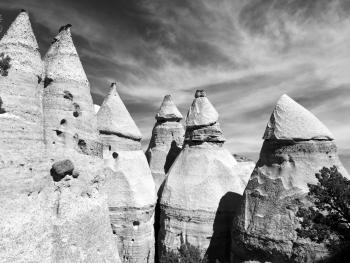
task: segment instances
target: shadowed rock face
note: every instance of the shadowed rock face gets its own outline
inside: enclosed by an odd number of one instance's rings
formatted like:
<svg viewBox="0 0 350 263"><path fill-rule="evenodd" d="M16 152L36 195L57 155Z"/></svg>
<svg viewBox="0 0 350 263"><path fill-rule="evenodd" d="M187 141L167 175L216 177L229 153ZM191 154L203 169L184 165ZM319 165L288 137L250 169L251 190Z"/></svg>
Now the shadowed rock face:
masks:
<svg viewBox="0 0 350 263"><path fill-rule="evenodd" d="M288 97L283 96L278 103L272 115L277 117L270 117L277 120L273 126L277 127L282 138L290 138L289 140L276 139L280 136L271 136L271 121L268 125L264 137L269 139L265 140L260 153L260 158L251 176L243 196L243 200L239 214L234 223L233 229L232 262L240 262L246 260L253 260L277 262L313 262L327 255L327 251L324 246L313 243L309 240L299 239L295 230L298 226L298 220L295 215L301 204L309 204L306 195L308 191L307 183L313 184L318 183L315 174L324 167L337 166L343 175L349 177L338 157L336 145L330 137L330 133L317 118L309 112L303 114L306 110ZM295 130L296 134L292 132L296 127L301 127L301 123L285 121L294 119L295 113L294 109L303 109L298 111L301 115L294 121L301 120L304 133L299 128ZM290 124L294 127L285 127ZM318 140L311 138L323 138Z"/></svg>
<svg viewBox="0 0 350 263"><path fill-rule="evenodd" d="M43 67L34 35L31 28L28 16L25 12L21 12L9 29L0 43L0 50L11 58L8 75L0 78L1 97L2 101L0 119L1 126L0 137L1 142L0 153L1 194L0 221L0 262L119 262L118 254L114 249L114 241L110 230L107 205L105 197L100 191L100 186L103 182L103 161L79 153L69 147L61 151L52 148L46 152L44 146L42 100L43 78ZM70 158L72 166L76 172L66 171L60 176L53 177L49 170L59 173L65 169L51 168L54 162Z"/></svg>
<svg viewBox="0 0 350 263"><path fill-rule="evenodd" d="M198 92L187 116L185 145L169 171L161 194L160 207L160 227L158 244L159 248L175 251L181 244L181 240L186 240L194 246L198 246L204 256L205 252L213 263L217 259L221 262L227 262L229 255L231 222L244 189L243 183L235 169L237 162L229 152L223 147L224 139L218 121L218 114L205 96L205 92Z"/></svg>
<svg viewBox="0 0 350 263"><path fill-rule="evenodd" d="M103 156L105 160L105 171L108 173L105 186L108 196L108 203L111 223L113 232L117 241L117 245L120 256L123 262L154 262L154 231L153 227L154 219L154 213L156 198L154 181L145 156L141 148L141 134L124 105L119 96L116 89L116 85L112 84L111 90L105 99L97 115L99 128L104 147Z"/></svg>
<svg viewBox="0 0 350 263"><path fill-rule="evenodd" d="M146 154L152 173L156 186L157 191L163 182L166 174L181 150L184 137L184 130L180 121L182 117L181 113L179 112L170 95L166 95L158 112L155 117L157 121L153 129L149 146L146 152Z"/></svg>

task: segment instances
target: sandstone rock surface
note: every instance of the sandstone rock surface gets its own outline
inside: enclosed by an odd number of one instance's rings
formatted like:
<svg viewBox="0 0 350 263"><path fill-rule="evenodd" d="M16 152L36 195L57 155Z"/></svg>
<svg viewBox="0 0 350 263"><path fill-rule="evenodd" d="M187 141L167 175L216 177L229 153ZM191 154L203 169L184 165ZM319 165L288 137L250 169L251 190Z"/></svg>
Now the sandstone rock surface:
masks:
<svg viewBox="0 0 350 263"><path fill-rule="evenodd" d="M170 95L166 95L155 118L157 121L153 129L151 139L146 154L155 183L157 191L163 182L166 174L181 150L184 138L184 129L180 121L182 118L181 114L174 103Z"/></svg>
<svg viewBox="0 0 350 263"><path fill-rule="evenodd" d="M169 250L176 251L184 240L199 248L203 255L207 253L211 261L218 260L225 263L228 259L230 236L230 223L236 211L235 205L239 202L244 189L243 183L235 169L237 162L229 152L222 146L224 139L219 125L217 113L206 97L204 91L197 91L195 98L188 113L186 123L186 133L184 147L169 171L161 194L160 207L160 227L158 244L160 251ZM192 136L198 132L202 136Z"/></svg>
<svg viewBox="0 0 350 263"><path fill-rule="evenodd" d="M105 99L97 115L100 133L103 143L104 150L103 157L105 160L106 171L108 174L106 181L106 188L108 196L108 202L111 224L117 241L119 253L123 262L154 262L154 212L156 200L155 185L145 156L141 148L141 134L119 96L116 85L112 84L111 90Z"/></svg>
<svg viewBox="0 0 350 263"><path fill-rule="evenodd" d="M273 112L271 119L283 118L276 122L274 126L269 122L264 136L265 140L260 153L260 158L251 176L244 193L240 211L234 223L232 235L233 239L232 246L232 262L241 262L245 260L252 260L276 262L314 262L327 255L327 250L324 246L313 243L309 240L299 239L295 230L299 226L299 221L295 215L301 204L308 205L306 195L308 191L307 183L315 184L317 180L315 175L321 168L336 165L343 175L349 178L348 174L342 165L337 154L337 149L329 131L316 117L288 97L282 96ZM275 127L274 133L271 133L271 127Z"/></svg>
<svg viewBox="0 0 350 263"><path fill-rule="evenodd" d="M7 76L0 76L0 84L4 113L0 115L0 137L2 145L0 149L0 171L1 175L0 188L1 192L0 223L0 262L120 262L115 246L110 227L106 197L100 190L104 180L102 159L85 154L81 154L71 147L54 148L44 144L44 132L42 102L42 91L44 87L43 67L34 35L32 31L27 13L21 12L4 37L0 42L0 52L4 52L11 57L11 66ZM79 180L68 174L54 181L50 170L55 161L60 161L70 158L75 169L80 172ZM82 96L90 96L89 89L87 94ZM97 129L95 135L97 139Z"/></svg>

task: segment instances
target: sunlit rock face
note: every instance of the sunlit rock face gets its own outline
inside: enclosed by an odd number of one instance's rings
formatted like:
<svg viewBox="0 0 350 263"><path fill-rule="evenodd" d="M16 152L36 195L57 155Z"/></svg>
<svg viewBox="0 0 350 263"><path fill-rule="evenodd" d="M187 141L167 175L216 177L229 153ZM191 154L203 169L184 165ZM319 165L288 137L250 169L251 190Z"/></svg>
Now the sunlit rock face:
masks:
<svg viewBox="0 0 350 263"><path fill-rule="evenodd" d="M72 39L70 29L70 24L61 28L59 34L55 37L51 46L45 57L44 99L43 97L45 140L47 148L73 148L81 153L89 155L101 156L101 146L98 142L97 124L90 92L90 85L88 81Z"/></svg>
<svg viewBox="0 0 350 263"><path fill-rule="evenodd" d="M108 196L108 203L111 223L113 232L117 241L117 246L122 262L154 262L154 228L153 228L156 197L155 187L151 172L144 154L141 148L141 134L118 94L116 85L114 82L97 115L98 121L98 126L103 143L103 157L105 161L105 171L108 173L105 186Z"/></svg>
<svg viewBox="0 0 350 263"><path fill-rule="evenodd" d="M163 182L166 174L181 150L184 138L184 128L180 122L183 117L174 103L170 95L166 95L155 118L157 121L153 129L149 146L146 152L146 154L151 170L156 186L157 191Z"/></svg>
<svg viewBox="0 0 350 263"><path fill-rule="evenodd" d="M100 186L103 182L103 162L101 158L96 162L87 155L80 154L71 149L67 149L63 152L57 152L52 148L46 152L44 142L44 132L42 104L42 91L44 87L44 79L43 66L39 53L38 48L29 20L28 14L22 11L12 24L0 43L0 51L11 58L8 72L0 77L1 98L0 120L1 126L0 137L2 145L0 149L1 196L0 221L0 262L119 262L118 254L114 249L114 241L110 229L106 196L100 193ZM74 167L74 175L72 170L60 177L56 177L52 172L51 166L55 161L70 158Z"/></svg>
<svg viewBox="0 0 350 263"><path fill-rule="evenodd" d="M230 245L230 230L231 222L244 189L244 186L235 169L237 163L229 151L223 147L224 139L218 120L218 114L206 96L204 91L197 91L193 102L186 118L186 131L184 147L172 166L168 173L161 196L160 205L160 227L158 245L161 253L167 250L177 251L182 242L186 241L199 248L203 256L206 252L211 262L218 260L222 262L228 262Z"/></svg>
<svg viewBox="0 0 350 263"><path fill-rule="evenodd" d="M337 166L343 175L349 177L338 157L336 146L331 133L313 114L284 94L277 103L265 132L263 145L260 154L260 158L251 176L245 191L240 211L234 223L232 235L233 239L232 246L232 262L241 262L245 260L252 260L276 262L314 262L327 255L327 249L322 245L315 244L308 240L298 238L295 230L298 226L298 220L295 215L301 204L308 204L306 196L308 190L307 183L313 184L318 183L315 175L323 167Z"/></svg>

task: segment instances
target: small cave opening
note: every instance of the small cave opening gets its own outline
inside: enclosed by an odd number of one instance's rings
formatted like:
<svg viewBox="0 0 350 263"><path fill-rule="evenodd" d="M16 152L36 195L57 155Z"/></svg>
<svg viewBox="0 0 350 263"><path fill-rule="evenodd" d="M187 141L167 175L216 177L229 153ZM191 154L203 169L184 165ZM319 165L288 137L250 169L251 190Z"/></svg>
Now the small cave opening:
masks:
<svg viewBox="0 0 350 263"><path fill-rule="evenodd" d="M38 80L38 84L40 84L42 80L42 77L38 75L37 76Z"/></svg>
<svg viewBox="0 0 350 263"><path fill-rule="evenodd" d="M86 142L84 140L80 139L79 138L78 144L79 148L84 152L86 150L87 146Z"/></svg>
<svg viewBox="0 0 350 263"><path fill-rule="evenodd" d="M64 127L67 123L66 119L63 119L60 121L60 125L64 125Z"/></svg>
<svg viewBox="0 0 350 263"><path fill-rule="evenodd" d="M73 96L69 91L65 90L64 93L63 97L68 100L73 101Z"/></svg>
<svg viewBox="0 0 350 263"><path fill-rule="evenodd" d="M140 222L138 221L134 221L133 224L133 226L139 226L140 224Z"/></svg>
<svg viewBox="0 0 350 263"><path fill-rule="evenodd" d="M59 130L55 130L57 136L61 136L63 132Z"/></svg>
<svg viewBox="0 0 350 263"><path fill-rule="evenodd" d="M118 158L118 153L114 152L113 151L112 156L115 160L116 159Z"/></svg>
<svg viewBox="0 0 350 263"><path fill-rule="evenodd" d="M1 96L0 98L0 114L2 114L6 113L6 111L3 107L3 102Z"/></svg>
<svg viewBox="0 0 350 263"><path fill-rule="evenodd" d="M48 77L45 77L44 82L44 88L48 87L53 81L53 79Z"/></svg>
<svg viewBox="0 0 350 263"><path fill-rule="evenodd" d="M108 146L109 151L111 151L111 145Z"/></svg>
<svg viewBox="0 0 350 263"><path fill-rule="evenodd" d="M79 104L75 103L73 103L74 110L73 112L73 116L76 118L80 116L81 114L81 110Z"/></svg>

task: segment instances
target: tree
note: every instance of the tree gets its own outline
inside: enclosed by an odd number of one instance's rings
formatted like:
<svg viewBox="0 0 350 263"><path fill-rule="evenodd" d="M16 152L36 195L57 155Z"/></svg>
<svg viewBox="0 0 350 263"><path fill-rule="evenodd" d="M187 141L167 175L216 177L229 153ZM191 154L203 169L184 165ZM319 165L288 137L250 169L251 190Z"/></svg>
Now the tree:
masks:
<svg viewBox="0 0 350 263"><path fill-rule="evenodd" d="M160 263L207 263L208 261L206 255L202 260L200 249L192 245L187 242L183 242L180 247L177 252L170 250L166 250L164 247L162 250L162 254L160 258Z"/></svg>
<svg viewBox="0 0 350 263"><path fill-rule="evenodd" d="M333 254L345 253L344 251L348 250L350 241L350 181L346 178L342 176L335 166L328 168L323 168L316 175L318 182L316 185L308 184L309 190L308 196L313 205L313 206L299 208L297 215L300 219L300 227L297 231L299 237L305 238L309 238L313 241L319 243L325 243Z"/></svg>

